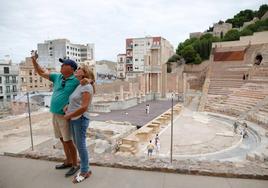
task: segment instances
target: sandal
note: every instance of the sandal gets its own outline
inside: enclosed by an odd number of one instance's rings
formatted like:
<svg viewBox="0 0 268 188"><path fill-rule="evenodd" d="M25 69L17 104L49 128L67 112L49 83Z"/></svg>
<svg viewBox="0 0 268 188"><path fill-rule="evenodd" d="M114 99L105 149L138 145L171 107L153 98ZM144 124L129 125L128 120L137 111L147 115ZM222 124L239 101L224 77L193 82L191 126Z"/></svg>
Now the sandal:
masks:
<svg viewBox="0 0 268 188"><path fill-rule="evenodd" d="M91 177L89 176L93 173L90 171L88 173L83 176L83 174L82 176L80 171L75 177L74 175L73 183L79 183L83 181L89 177Z"/></svg>

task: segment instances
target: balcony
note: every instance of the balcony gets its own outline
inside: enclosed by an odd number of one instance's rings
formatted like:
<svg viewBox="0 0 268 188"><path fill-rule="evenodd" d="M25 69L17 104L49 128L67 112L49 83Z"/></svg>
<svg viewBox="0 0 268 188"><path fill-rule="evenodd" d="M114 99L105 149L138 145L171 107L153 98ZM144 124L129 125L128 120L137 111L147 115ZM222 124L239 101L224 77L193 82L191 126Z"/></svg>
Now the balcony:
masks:
<svg viewBox="0 0 268 188"><path fill-rule="evenodd" d="M126 46L126 49L131 50L133 49L133 45L130 45Z"/></svg>
<svg viewBox="0 0 268 188"><path fill-rule="evenodd" d="M151 47L151 49L160 49L161 46L159 45L153 44Z"/></svg>
<svg viewBox="0 0 268 188"><path fill-rule="evenodd" d="M144 73L161 73L162 71L161 65L146 65L148 66L144 66Z"/></svg>
<svg viewBox="0 0 268 188"><path fill-rule="evenodd" d="M128 60L127 58L126 63L127 64L133 64L132 60Z"/></svg>

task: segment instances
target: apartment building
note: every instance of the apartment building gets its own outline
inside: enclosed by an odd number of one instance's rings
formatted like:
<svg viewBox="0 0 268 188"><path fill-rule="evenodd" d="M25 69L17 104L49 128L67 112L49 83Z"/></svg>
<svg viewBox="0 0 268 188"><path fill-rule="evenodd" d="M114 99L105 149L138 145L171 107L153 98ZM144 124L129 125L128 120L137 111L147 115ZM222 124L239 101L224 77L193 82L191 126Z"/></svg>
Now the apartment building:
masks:
<svg viewBox="0 0 268 188"><path fill-rule="evenodd" d="M143 38L130 38L126 39L125 67L126 79L129 79L135 77L140 77L141 91L144 94L154 93L158 97L162 96L163 97L165 96L167 83L166 78L166 63L169 57L171 57L174 53L174 49L170 42L162 37L151 37L150 36Z"/></svg>
<svg viewBox="0 0 268 188"><path fill-rule="evenodd" d="M30 57L26 57L24 61L19 64L19 75L20 79L19 81L20 89L18 89L22 92L42 91L51 91L51 89L52 85L50 81L39 76L35 71ZM55 69L53 68L49 68L49 71L55 71Z"/></svg>
<svg viewBox="0 0 268 188"><path fill-rule="evenodd" d="M19 70L17 65L11 63L13 62L8 58L9 59L0 59L0 102L7 101L13 99L17 96L18 92L18 80Z"/></svg>
<svg viewBox="0 0 268 188"><path fill-rule="evenodd" d="M79 63L84 61L93 60L95 59L95 49L94 44L75 44L71 43L68 39L56 39L54 40L47 40L43 42L45 43L40 43L37 45L39 57L39 63L48 67L53 67L57 69L55 70L59 70L61 65L58 60L60 58L64 58L71 59Z"/></svg>

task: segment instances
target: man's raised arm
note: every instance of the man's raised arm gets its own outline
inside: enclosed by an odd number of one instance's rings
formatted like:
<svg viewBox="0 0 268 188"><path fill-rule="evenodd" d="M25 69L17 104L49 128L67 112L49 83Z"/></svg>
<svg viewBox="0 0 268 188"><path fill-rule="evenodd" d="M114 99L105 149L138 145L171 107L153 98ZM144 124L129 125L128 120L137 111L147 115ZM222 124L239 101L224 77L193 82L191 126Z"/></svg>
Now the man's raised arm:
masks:
<svg viewBox="0 0 268 188"><path fill-rule="evenodd" d="M48 72L41 68L39 64L37 62L35 57L31 57L33 65L35 70L38 74L39 75L44 78L49 79L49 72Z"/></svg>

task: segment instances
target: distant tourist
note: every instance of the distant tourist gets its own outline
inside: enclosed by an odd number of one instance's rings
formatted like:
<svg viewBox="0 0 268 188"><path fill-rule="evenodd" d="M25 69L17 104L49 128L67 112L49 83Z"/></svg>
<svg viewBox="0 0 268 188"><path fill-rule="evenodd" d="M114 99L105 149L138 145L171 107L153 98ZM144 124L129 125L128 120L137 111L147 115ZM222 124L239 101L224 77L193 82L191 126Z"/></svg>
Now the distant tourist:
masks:
<svg viewBox="0 0 268 188"><path fill-rule="evenodd" d="M155 145L157 155L158 154L160 150L160 139L158 134L156 134L155 139L154 138L155 141Z"/></svg>
<svg viewBox="0 0 268 188"><path fill-rule="evenodd" d="M153 143L152 145L152 140L150 140L148 145L147 146L147 151L148 151L147 155L149 158L150 159L151 159L153 151L155 147Z"/></svg>
<svg viewBox="0 0 268 188"><path fill-rule="evenodd" d="M248 127L246 122L245 121L242 125L242 127L241 134L243 138L249 137L248 136Z"/></svg>
<svg viewBox="0 0 268 188"><path fill-rule="evenodd" d="M89 108L91 104L93 96L95 92L95 88L94 84L95 80L94 74L86 64L80 64L78 69L75 73L75 77L80 81L84 78L87 78L93 81L92 84L81 85L81 83L70 96L69 99L69 103L65 110L66 114L64 116L65 120L70 120L70 127L74 142L77 148L80 158L81 168L79 173L73 178L73 183L77 183L81 182L90 176L92 172L91 171L89 165L89 161L87 144L86 139L87 135L87 129L89 125Z"/></svg>
<svg viewBox="0 0 268 188"><path fill-rule="evenodd" d="M233 125L234 134L235 133L237 133L237 129L239 125L237 121L235 121Z"/></svg>
<svg viewBox="0 0 268 188"><path fill-rule="evenodd" d="M50 111L53 115L52 120L53 118L53 125L55 137L60 139L60 140L63 145L65 155L66 159L62 164L54 166L57 169L62 169L71 168L65 175L66 177L75 174L79 169L77 162L77 152L74 144L71 138L69 122L63 118L65 113L64 114L63 108L67 105L69 101L69 97L80 83L78 79L73 75L75 70L77 69L77 65L75 61L68 59L58 59L62 63L60 73L53 72L49 72L40 67L37 61L38 56L36 51L32 51L32 62L35 70L40 76L53 82L53 93L51 99ZM89 83L89 80L85 79L83 83Z"/></svg>
<svg viewBox="0 0 268 188"><path fill-rule="evenodd" d="M155 145L156 147L159 141L160 143L160 139L158 134L157 133L154 139L155 143Z"/></svg>
<svg viewBox="0 0 268 188"><path fill-rule="evenodd" d="M149 114L150 110L150 105L148 104L146 104L146 114Z"/></svg>

